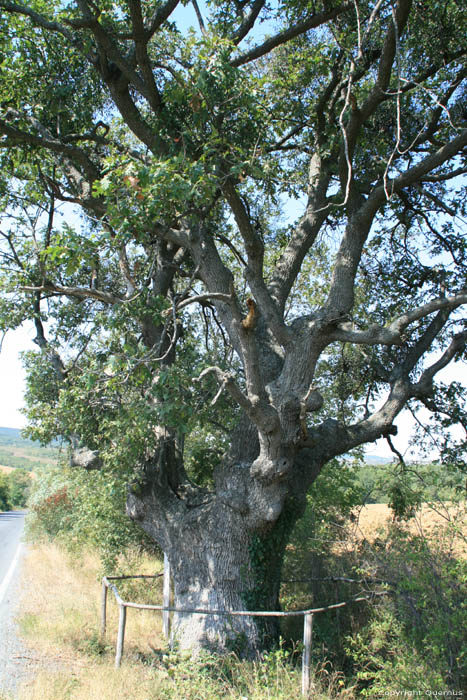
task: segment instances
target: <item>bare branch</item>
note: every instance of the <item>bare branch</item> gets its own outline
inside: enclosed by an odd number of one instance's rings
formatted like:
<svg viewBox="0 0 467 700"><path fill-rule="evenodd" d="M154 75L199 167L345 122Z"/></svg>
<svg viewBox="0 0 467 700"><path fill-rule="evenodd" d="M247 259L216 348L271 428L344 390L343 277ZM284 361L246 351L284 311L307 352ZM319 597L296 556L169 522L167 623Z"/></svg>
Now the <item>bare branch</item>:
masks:
<svg viewBox="0 0 467 700"><path fill-rule="evenodd" d="M135 282L132 276L128 261L125 244L119 248L119 263L120 269L126 282L127 290L126 299L130 298L135 294L136 288Z"/></svg>
<svg viewBox="0 0 467 700"><path fill-rule="evenodd" d="M292 27L285 30L268 39L260 45L240 56L231 60L231 65L237 67L243 65L259 58L270 52L275 48L306 32L323 24L349 9L352 5L349 3L338 7L330 11L316 14Z"/></svg>
<svg viewBox="0 0 467 700"><path fill-rule="evenodd" d="M158 223L154 227L152 230L154 236L163 240L173 243L181 248L188 249L190 248L190 231L181 228L177 229L172 227L164 226Z"/></svg>
<svg viewBox="0 0 467 700"><path fill-rule="evenodd" d="M262 313L278 341L282 344L286 344L290 340L287 329L275 303L270 294L264 282L263 273L264 244L260 235L253 225L249 214L232 181L228 179L224 185L223 190L232 210L241 235L244 241L247 254L248 265L245 272L246 277L252 291L256 298Z"/></svg>
<svg viewBox="0 0 467 700"><path fill-rule="evenodd" d="M397 36L401 36L407 23L412 5L412 0L399 0L396 7L394 21L392 17L390 22L383 47L378 69L378 75L374 86L367 99L363 104L361 108L361 120L364 121L374 112L376 108L384 98L384 94L389 84L397 48Z"/></svg>
<svg viewBox="0 0 467 700"><path fill-rule="evenodd" d="M226 389L239 406L243 408L248 415L252 418L254 411L253 405L247 396L245 396L235 381L234 377L229 373L216 366L212 366L202 371L200 375L192 381L199 382L206 376L211 373L215 375L218 381L221 385L221 389ZM218 397L216 394L216 401Z"/></svg>
<svg viewBox="0 0 467 700"><path fill-rule="evenodd" d="M203 294L192 296L180 302L175 305L175 310L178 311L192 304L197 303L203 304L204 302L208 302L214 300L223 301L226 303L232 303L234 296L221 293L206 293ZM163 313L167 314L170 313L170 309Z"/></svg>
<svg viewBox="0 0 467 700"><path fill-rule="evenodd" d="M265 4L265 0L255 0L252 6L250 13L244 19L241 24L236 31L232 38L234 44L237 45L244 39L253 27L258 16L261 10Z"/></svg>
<svg viewBox="0 0 467 700"><path fill-rule="evenodd" d="M91 298L106 304L113 305L123 303L126 301L132 301L129 299L122 299L106 292L90 288L76 287L68 287L52 284L46 284L39 286L26 286L20 287L20 291L31 292L43 292L48 294L75 297L82 299Z"/></svg>
<svg viewBox="0 0 467 700"><path fill-rule="evenodd" d="M435 183L440 182L445 182L460 176L467 174L467 168L461 167L446 172L433 175L432 174L426 175L421 178L421 182L431 182Z"/></svg>
<svg viewBox="0 0 467 700"><path fill-rule="evenodd" d="M206 35L206 30L204 22L197 0L191 0L195 13L197 17L200 30L203 35Z"/></svg>
<svg viewBox="0 0 467 700"><path fill-rule="evenodd" d="M132 23L133 33L132 31L135 47L136 58L147 88L148 102L157 112L161 105L161 98L155 82L153 72L147 51L147 45L149 37L144 26L140 0L129 0L128 2Z"/></svg>
<svg viewBox="0 0 467 700"><path fill-rule="evenodd" d="M226 181L223 187L223 191L234 215L238 227L244 241L248 258L248 264L255 274L262 276L262 272L264 256L264 244L259 233L254 227L252 223L248 212L231 179L229 177Z"/></svg>
<svg viewBox="0 0 467 700"><path fill-rule="evenodd" d="M413 346L409 347L404 359L400 364L395 366L391 373L391 377L408 376L415 367L424 354L428 351L439 334L444 327L449 317L450 313L449 309L444 308L439 310L428 326L417 340Z"/></svg>
<svg viewBox="0 0 467 700"><path fill-rule="evenodd" d="M325 207L327 201L326 194L331 175L328 168L324 167L318 154L312 156L309 171L309 188L307 205L305 213L294 231L290 240L277 263L268 286L272 296L277 302L281 310L283 310L291 289L298 275L305 256L315 241L318 234L329 213Z"/></svg>
<svg viewBox="0 0 467 700"><path fill-rule="evenodd" d="M346 452L358 446L368 442L372 442L387 434L397 434L392 422L404 407L411 394L410 381L401 378L395 382L383 406L369 417L353 425L347 426L334 419L328 419L324 423L309 430L308 437L303 443L303 447L310 447L323 453L323 458L327 459Z"/></svg>
<svg viewBox="0 0 467 700"><path fill-rule="evenodd" d="M443 309L452 310L462 305L467 303L467 289L462 291L450 297L442 297L431 301L426 304L421 306L402 315L390 323L388 328L391 332L400 333L410 324L439 310Z"/></svg>
<svg viewBox="0 0 467 700"><path fill-rule="evenodd" d="M410 185L423 181L440 181L444 176L432 176L431 172L453 158L463 150L467 145L467 129L463 129L456 137L446 143L434 153L427 156L415 165L408 169L396 178L387 180L386 189L391 195ZM370 212L371 210L375 211L386 199L385 186L377 186L369 197L364 208Z"/></svg>
<svg viewBox="0 0 467 700"><path fill-rule="evenodd" d="M179 0L168 0L165 4L157 8L150 21L148 29L148 38L151 38L162 25L169 17L175 9L179 3Z"/></svg>
<svg viewBox="0 0 467 700"><path fill-rule="evenodd" d="M350 219L340 245L337 255L329 295L325 305L325 310L333 317L338 313L345 314L349 312L353 305L354 295L354 282L363 247L370 231L373 220L379 207L383 205L386 200L386 192L393 194L408 186L422 181L424 177L460 153L467 145L467 128L453 139L445 144L436 152L427 156L418 163L407 170L399 176L376 187L366 200Z"/></svg>
<svg viewBox="0 0 467 700"><path fill-rule="evenodd" d="M345 203L348 199L352 182L352 172L351 165L360 130L365 121L373 114L381 102L385 101L385 95L391 76L398 43L398 37L402 34L407 22L412 4L412 0L399 0L393 16L389 24L378 67L378 74L372 90L362 106L358 106L351 90L354 78L355 64L351 66L348 79L345 103L340 115L341 127L344 137L341 150L339 170L341 182L346 191ZM342 122L343 114L350 103L351 108L348 126L344 129Z"/></svg>

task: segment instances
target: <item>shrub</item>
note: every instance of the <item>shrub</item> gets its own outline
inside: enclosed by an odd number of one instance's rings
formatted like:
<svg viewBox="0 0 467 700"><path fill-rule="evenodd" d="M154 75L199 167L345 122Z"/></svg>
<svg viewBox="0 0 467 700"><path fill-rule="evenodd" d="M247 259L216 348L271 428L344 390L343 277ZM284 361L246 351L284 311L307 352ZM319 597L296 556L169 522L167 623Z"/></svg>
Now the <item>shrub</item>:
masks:
<svg viewBox="0 0 467 700"><path fill-rule="evenodd" d="M105 573L117 572L118 558L123 551L136 547L155 551L154 543L149 541L144 532L125 515L126 486L123 479L119 480L116 475L99 472L87 472L63 466L55 469L48 468L39 472L30 499L30 513L27 521L28 535L32 540L51 539L58 538L70 549L77 549L88 545L99 551Z"/></svg>
<svg viewBox="0 0 467 700"><path fill-rule="evenodd" d="M44 497L40 500L36 500L31 506L31 514L34 519L33 523L30 527L29 532L35 534L38 539L39 532L51 538L53 538L70 529L72 522L71 516L72 506L66 486L62 486Z"/></svg>
<svg viewBox="0 0 467 700"><path fill-rule="evenodd" d="M442 690L462 688L466 678L467 648L465 634L467 627L467 606L466 601L467 561L460 558L455 546L459 541L459 531L455 520L431 534L429 539L422 534L414 534L399 524L393 524L374 551L372 564L377 575L391 582L393 596L374 608L368 625L356 635L348 638L347 649L353 661L356 677L361 685L363 696L374 697L384 691Z"/></svg>

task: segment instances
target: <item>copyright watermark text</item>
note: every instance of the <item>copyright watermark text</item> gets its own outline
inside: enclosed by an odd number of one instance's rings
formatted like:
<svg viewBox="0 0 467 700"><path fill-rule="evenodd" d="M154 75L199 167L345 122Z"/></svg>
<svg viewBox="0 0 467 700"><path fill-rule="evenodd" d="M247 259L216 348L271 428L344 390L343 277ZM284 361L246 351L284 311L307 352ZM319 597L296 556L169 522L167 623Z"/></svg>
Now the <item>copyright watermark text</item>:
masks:
<svg viewBox="0 0 467 700"><path fill-rule="evenodd" d="M386 697L415 698L419 697L446 698L464 698L463 691L459 690L394 690L388 690L381 693L381 696Z"/></svg>

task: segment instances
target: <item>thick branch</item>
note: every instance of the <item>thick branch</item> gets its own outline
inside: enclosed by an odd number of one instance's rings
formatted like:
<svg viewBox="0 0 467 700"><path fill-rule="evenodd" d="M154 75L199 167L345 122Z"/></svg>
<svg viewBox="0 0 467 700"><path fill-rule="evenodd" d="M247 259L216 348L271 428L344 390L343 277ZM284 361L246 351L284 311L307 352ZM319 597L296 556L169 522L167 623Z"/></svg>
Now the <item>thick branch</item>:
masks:
<svg viewBox="0 0 467 700"><path fill-rule="evenodd" d="M72 162L76 161L82 166L91 182L99 176L99 172L91 160L85 152L75 146L71 145L53 137L41 124L38 120L31 116L24 115L10 108L6 111L5 118L0 118L0 131L9 138L8 147L14 143L21 144L29 144L38 146L67 157ZM38 133L31 133L18 128L11 124L12 118L17 119L25 118Z"/></svg>
<svg viewBox="0 0 467 700"><path fill-rule="evenodd" d="M148 38L150 39L157 31L162 25L169 17L175 9L179 3L179 0L169 0L165 4L157 8L152 17L149 23L148 31Z"/></svg>
<svg viewBox="0 0 467 700"><path fill-rule="evenodd" d="M119 250L119 266L126 283L127 291L126 297L127 299L131 297L135 294L136 289L135 282L131 273L129 264L125 245L122 245Z"/></svg>
<svg viewBox="0 0 467 700"><path fill-rule="evenodd" d="M312 447L314 451L322 453L322 459L328 460L335 456L343 454L360 445L374 441L386 434L395 432L393 421L404 407L411 396L411 386L408 380L399 379L392 387L389 395L383 406L371 416L351 426L347 426L334 419L329 419L319 426L309 431L307 440L302 443L304 448Z"/></svg>
<svg viewBox="0 0 467 700"><path fill-rule="evenodd" d="M349 221L338 251L332 279L330 292L325 307L327 313L333 317L340 314L345 315L352 309L354 298L354 282L363 247L367 239L376 212L386 201L387 193L394 194L406 187L414 184L423 180L424 176L453 158L467 146L467 128L453 139L409 169L399 176L376 187L367 199Z"/></svg>
<svg viewBox="0 0 467 700"><path fill-rule="evenodd" d="M199 382L209 374L214 374L217 380L221 386L220 391L226 389L238 405L246 412L249 417L253 419L254 409L253 405L247 396L243 393L232 375L216 366L212 366L202 371L200 375L192 381ZM216 402L220 392L219 391L212 403Z"/></svg>
<svg viewBox="0 0 467 700"><path fill-rule="evenodd" d="M377 208L383 204L387 197L387 193L391 195L398 192L406 187L422 181L440 181L444 179L449 179L450 175L431 176L430 173L434 170L461 153L467 145L467 129L464 129L454 138L446 143L434 153L427 156L418 163L404 172L396 178L387 180L385 185L383 184L375 188L365 204L364 208L368 214L376 212ZM466 170L462 168L458 170L459 175Z"/></svg>
<svg viewBox="0 0 467 700"><path fill-rule="evenodd" d="M285 325L274 301L270 295L264 282L263 273L264 244L259 233L252 224L249 214L233 183L228 179L223 188L228 202L232 210L246 249L248 265L245 272L246 277L252 291L255 296L264 318L280 344L287 344L290 339Z"/></svg>
<svg viewBox="0 0 467 700"><path fill-rule="evenodd" d="M335 341L348 342L357 344L376 345L401 345L403 341L403 333L410 324L442 309L448 310L452 310L464 304L467 304L467 292L461 292L453 296L435 299L417 308L403 314L393 321L386 327L372 326L365 330L353 329L350 324L344 323L340 324L331 334L331 342Z"/></svg>
<svg viewBox="0 0 467 700"><path fill-rule="evenodd" d="M178 311L192 304L197 303L202 303L211 301L216 300L223 301L226 303L231 303L233 299L232 295L229 295L221 293L208 293L192 296L176 304L175 310ZM164 313L171 313L172 310L169 310Z"/></svg>
<svg viewBox="0 0 467 700"><path fill-rule="evenodd" d="M54 348L51 347L46 339L43 325L41 317L41 294L39 290L35 290L33 307L34 313L33 317L36 330L36 336L34 341L49 359L57 377L61 381L65 380L66 374L65 366L61 358Z"/></svg>
<svg viewBox="0 0 467 700"><path fill-rule="evenodd" d="M425 396L431 393L433 380L436 374L450 363L454 357L466 347L467 343L467 331L463 331L454 336L449 346L438 361L437 361L423 372L419 380L414 386L414 396Z"/></svg>
<svg viewBox="0 0 467 700"><path fill-rule="evenodd" d="M294 231L290 240L276 265L268 286L273 298L277 301L279 308L283 310L291 289L300 271L304 258L312 246L329 212L326 206L326 194L330 179L330 173L323 165L320 156L316 153L311 160L309 172L309 188L307 206L305 213Z"/></svg>
<svg viewBox="0 0 467 700"><path fill-rule="evenodd" d="M186 249L190 249L190 231L183 229L177 229L162 225L158 223L152 230L155 237L172 243L179 247Z"/></svg>
<svg viewBox="0 0 467 700"><path fill-rule="evenodd" d="M223 191L234 215L238 227L244 241L248 259L248 265L256 275L262 276L264 253L264 244L259 233L252 224L250 217L242 200L238 194L232 181L228 178L223 187Z"/></svg>
<svg viewBox="0 0 467 700"><path fill-rule="evenodd" d="M432 347L433 343L445 325L451 312L447 309L440 309L428 326L415 343L407 352L404 360L400 365L395 367L391 374L392 377L407 376L415 367L423 355Z"/></svg>
<svg viewBox="0 0 467 700"><path fill-rule="evenodd" d="M147 44L149 37L144 26L140 0L129 0L128 2L132 23L136 57L138 63L147 89L147 95L149 104L157 111L161 105L161 98L154 79L154 75L152 69L147 51Z"/></svg>
<svg viewBox="0 0 467 700"><path fill-rule="evenodd" d="M363 124L375 111L379 104L386 99L386 91L390 81L394 61L396 54L396 47L398 39L401 35L407 23L413 0L399 0L395 12L395 17L390 19L378 67L378 73L375 84L368 97L361 108L359 108L351 91L354 68L351 73L347 90L347 100L352 106L348 125L345 130L345 143L341 149L339 170L342 188L346 190L349 177L349 170L360 130Z"/></svg>
<svg viewBox="0 0 467 700"><path fill-rule="evenodd" d="M249 13L244 19L241 24L236 31L232 38L234 44L237 45L244 39L253 27L258 16L261 10L265 4L265 0L255 0Z"/></svg>

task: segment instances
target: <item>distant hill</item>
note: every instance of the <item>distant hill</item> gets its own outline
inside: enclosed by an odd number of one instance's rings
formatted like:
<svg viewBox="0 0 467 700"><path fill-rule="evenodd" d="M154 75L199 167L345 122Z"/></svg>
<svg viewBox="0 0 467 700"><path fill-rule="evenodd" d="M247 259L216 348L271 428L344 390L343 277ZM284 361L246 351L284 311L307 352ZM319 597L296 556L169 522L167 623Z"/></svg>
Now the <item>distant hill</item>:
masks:
<svg viewBox="0 0 467 700"><path fill-rule="evenodd" d="M21 430L16 428L0 427L0 444L7 444L10 442L20 441L25 442L25 440L21 435Z"/></svg>
<svg viewBox="0 0 467 700"><path fill-rule="evenodd" d="M394 458L383 457L375 455L371 455L367 454L364 458L366 463L375 465L379 465L388 464L393 461Z"/></svg>
<svg viewBox="0 0 467 700"><path fill-rule="evenodd" d="M32 471L42 466L55 464L58 458L59 453L59 449L57 445L52 445L47 447L43 447L38 443L23 437L20 429L12 428L0 427L0 465L15 468L21 468Z"/></svg>

